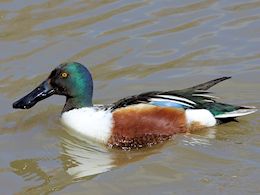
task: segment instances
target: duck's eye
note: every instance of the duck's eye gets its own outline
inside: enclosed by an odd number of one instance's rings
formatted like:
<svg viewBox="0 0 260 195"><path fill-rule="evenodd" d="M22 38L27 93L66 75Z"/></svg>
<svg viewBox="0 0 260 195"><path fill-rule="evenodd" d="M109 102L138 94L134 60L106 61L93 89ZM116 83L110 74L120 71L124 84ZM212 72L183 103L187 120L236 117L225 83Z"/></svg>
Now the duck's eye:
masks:
<svg viewBox="0 0 260 195"><path fill-rule="evenodd" d="M62 78L67 78L68 77L68 73L64 72L62 72L61 75Z"/></svg>

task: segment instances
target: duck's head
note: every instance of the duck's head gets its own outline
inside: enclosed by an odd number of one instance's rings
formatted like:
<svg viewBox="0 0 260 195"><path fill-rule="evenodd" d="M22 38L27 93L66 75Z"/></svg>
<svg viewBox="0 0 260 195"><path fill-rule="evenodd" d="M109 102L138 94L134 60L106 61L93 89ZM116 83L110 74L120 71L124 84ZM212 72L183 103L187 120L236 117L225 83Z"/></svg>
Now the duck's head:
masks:
<svg viewBox="0 0 260 195"><path fill-rule="evenodd" d="M13 108L20 109L28 109L34 106L38 102L49 97L54 94L66 96L66 103L64 107L63 111L67 111L75 108L79 108L83 107L92 106L93 83L91 75L87 68L81 64L76 62L72 62L66 63L60 65L52 71L48 78L44 81L37 87L31 92L22 98L17 101L13 103Z"/></svg>

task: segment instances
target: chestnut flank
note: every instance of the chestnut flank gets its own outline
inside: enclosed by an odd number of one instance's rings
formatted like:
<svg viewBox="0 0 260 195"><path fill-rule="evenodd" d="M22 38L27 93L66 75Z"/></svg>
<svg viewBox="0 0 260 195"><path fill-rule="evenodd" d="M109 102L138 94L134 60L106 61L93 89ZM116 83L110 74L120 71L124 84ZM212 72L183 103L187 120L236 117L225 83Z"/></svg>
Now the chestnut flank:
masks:
<svg viewBox="0 0 260 195"><path fill-rule="evenodd" d="M139 104L139 105L130 106L123 108L118 109L113 112L113 119L114 123L111 136L108 142L109 145L113 147L118 147L126 149L133 148L137 148L154 145L170 138L175 134L187 132L186 123L185 113L183 109L165 107L161 107L150 105Z"/></svg>

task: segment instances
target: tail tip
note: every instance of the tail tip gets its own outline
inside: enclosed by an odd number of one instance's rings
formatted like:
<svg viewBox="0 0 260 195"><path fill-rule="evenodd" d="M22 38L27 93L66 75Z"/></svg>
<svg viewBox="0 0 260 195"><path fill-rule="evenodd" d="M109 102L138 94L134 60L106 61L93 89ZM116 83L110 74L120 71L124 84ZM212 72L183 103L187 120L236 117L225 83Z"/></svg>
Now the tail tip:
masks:
<svg viewBox="0 0 260 195"><path fill-rule="evenodd" d="M229 112L215 116L215 117L220 119L223 118L234 118L247 115L257 112L259 110L256 107L252 106L241 106L239 109L231 112Z"/></svg>

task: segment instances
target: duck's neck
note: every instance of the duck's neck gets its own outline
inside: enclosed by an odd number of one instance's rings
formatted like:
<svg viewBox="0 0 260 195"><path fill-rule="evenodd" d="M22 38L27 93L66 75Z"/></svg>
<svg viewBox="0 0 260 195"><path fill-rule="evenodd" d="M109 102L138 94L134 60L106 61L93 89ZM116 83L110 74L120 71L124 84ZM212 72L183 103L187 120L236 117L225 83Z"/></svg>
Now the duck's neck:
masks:
<svg viewBox="0 0 260 195"><path fill-rule="evenodd" d="M84 107L91 107L93 106L92 101L92 96L89 97L85 96L80 96L78 97L68 97L66 98L66 102L62 111L62 113L73 109L76 109Z"/></svg>

